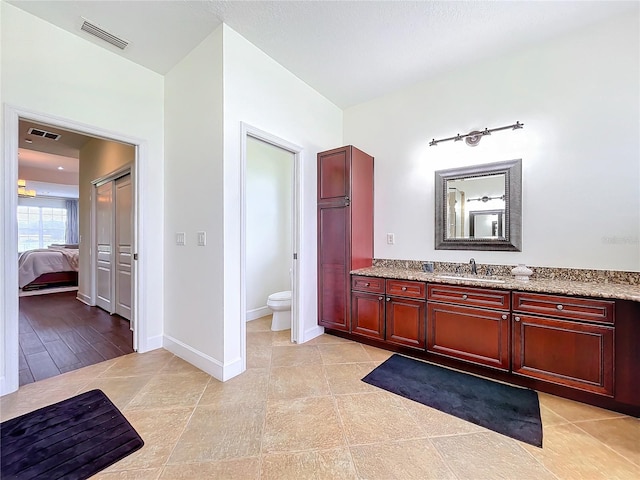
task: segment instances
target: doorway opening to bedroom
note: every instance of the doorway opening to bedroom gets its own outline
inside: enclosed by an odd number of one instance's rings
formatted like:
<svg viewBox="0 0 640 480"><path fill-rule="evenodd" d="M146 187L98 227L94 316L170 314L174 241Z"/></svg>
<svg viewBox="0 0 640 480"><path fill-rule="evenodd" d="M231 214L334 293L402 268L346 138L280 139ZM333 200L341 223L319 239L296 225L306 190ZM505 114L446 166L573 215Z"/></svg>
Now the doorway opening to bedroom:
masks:
<svg viewBox="0 0 640 480"><path fill-rule="evenodd" d="M299 291L297 258L299 241L298 215L299 209L299 174L300 148L281 139L243 124L242 146L243 150L242 213L243 217L241 238L242 248L241 288L244 319L242 337L245 342L244 357L246 367L259 366L266 341L270 345L299 342Z"/></svg>
<svg viewBox="0 0 640 480"><path fill-rule="evenodd" d="M20 118L18 145L18 174L19 182L17 207L19 314L18 354L19 358L19 386L134 352L133 267L134 196L131 171L136 160L136 146L126 144ZM111 194L96 198L96 192L100 190ZM97 235L103 240L98 249ZM105 280L105 272L114 276Z"/></svg>

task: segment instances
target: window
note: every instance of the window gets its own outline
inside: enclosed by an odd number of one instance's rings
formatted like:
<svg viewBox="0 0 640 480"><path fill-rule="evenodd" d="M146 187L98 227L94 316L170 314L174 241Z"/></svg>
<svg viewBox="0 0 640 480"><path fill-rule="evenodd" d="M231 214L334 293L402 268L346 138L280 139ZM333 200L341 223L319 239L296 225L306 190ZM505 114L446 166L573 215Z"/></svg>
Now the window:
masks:
<svg viewBox="0 0 640 480"><path fill-rule="evenodd" d="M28 250L42 248L46 248L52 244L65 243L65 239L67 219L67 212L65 208L42 207L20 205L18 208L18 249L20 253Z"/></svg>

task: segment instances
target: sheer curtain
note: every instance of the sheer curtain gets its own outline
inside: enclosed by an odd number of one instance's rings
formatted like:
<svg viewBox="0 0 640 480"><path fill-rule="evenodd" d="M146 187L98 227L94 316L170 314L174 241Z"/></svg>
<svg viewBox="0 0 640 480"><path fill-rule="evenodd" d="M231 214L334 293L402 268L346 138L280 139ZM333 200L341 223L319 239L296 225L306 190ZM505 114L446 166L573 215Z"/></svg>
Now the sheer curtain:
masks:
<svg viewBox="0 0 640 480"><path fill-rule="evenodd" d="M65 205L67 212L66 240L67 244L79 244L78 211L78 199L69 199L65 201Z"/></svg>

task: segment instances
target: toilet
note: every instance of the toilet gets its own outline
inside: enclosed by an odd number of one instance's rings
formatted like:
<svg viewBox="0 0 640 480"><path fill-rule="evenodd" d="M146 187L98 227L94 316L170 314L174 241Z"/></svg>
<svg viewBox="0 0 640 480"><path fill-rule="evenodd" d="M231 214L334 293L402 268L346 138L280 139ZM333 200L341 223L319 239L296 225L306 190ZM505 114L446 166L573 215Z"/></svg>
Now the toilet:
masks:
<svg viewBox="0 0 640 480"><path fill-rule="evenodd" d="M286 330L291 328L291 291L281 291L269 295L267 305L273 313L271 327L271 331L277 331Z"/></svg>

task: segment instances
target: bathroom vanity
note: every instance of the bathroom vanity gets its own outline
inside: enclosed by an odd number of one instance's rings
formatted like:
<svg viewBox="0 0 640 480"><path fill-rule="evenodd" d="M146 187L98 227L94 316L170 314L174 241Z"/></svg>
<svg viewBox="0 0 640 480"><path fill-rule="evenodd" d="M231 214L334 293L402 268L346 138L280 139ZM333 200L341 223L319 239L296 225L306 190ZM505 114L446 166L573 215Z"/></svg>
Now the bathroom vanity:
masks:
<svg viewBox="0 0 640 480"><path fill-rule="evenodd" d="M351 277L351 313L348 331L326 329L328 333L466 371L633 415L640 416L640 288L625 285L549 280L517 282L509 278L502 280L459 278L410 270L374 266L353 271Z"/></svg>

